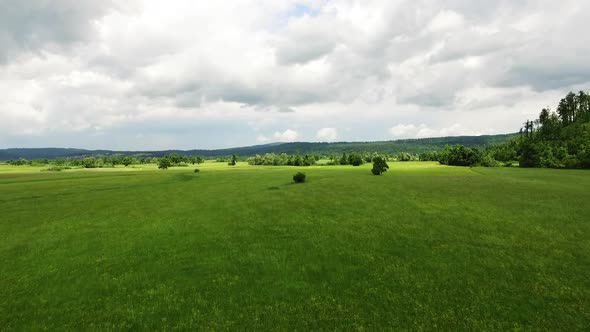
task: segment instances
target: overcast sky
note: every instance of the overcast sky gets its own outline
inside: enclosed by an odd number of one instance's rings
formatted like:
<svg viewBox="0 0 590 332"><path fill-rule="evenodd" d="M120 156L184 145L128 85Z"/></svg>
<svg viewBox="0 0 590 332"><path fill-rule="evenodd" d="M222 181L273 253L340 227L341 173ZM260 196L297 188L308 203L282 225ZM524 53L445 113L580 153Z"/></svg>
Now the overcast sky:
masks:
<svg viewBox="0 0 590 332"><path fill-rule="evenodd" d="M359 0L292 1L288 0L169 1L45 0L0 0L0 147L69 147L148 150L174 148L219 148L285 141L362 141L422 137L490 134L516 132L527 118L534 118L543 106L554 107L566 91L590 88L590 1L458 0L435 1Z"/></svg>

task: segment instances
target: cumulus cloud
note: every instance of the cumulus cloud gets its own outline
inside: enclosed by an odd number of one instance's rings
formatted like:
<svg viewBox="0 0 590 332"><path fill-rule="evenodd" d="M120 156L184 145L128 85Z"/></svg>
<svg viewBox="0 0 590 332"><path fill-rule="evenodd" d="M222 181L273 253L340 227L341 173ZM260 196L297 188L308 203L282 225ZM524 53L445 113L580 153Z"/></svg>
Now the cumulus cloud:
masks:
<svg viewBox="0 0 590 332"><path fill-rule="evenodd" d="M262 135L258 135L256 139L256 142L260 144L265 144L269 142L270 140L269 138L261 134Z"/></svg>
<svg viewBox="0 0 590 332"><path fill-rule="evenodd" d="M331 142L335 141L338 137L338 132L336 128L323 128L319 130L318 131L316 135L317 139L324 142Z"/></svg>
<svg viewBox="0 0 590 332"><path fill-rule="evenodd" d="M466 128L463 125L456 123L450 126L436 129L431 128L425 124L416 125L412 124L401 124L394 126L389 129L389 133L396 138L417 138L440 137L452 136L469 135L475 136L480 135L490 134L494 132L494 128L490 128L479 131Z"/></svg>
<svg viewBox="0 0 590 332"><path fill-rule="evenodd" d="M437 14L428 25L428 29L432 31L438 31L450 29L460 27L463 23L463 19L462 15L461 15L456 12L448 10L443 10Z"/></svg>
<svg viewBox="0 0 590 332"><path fill-rule="evenodd" d="M289 129L286 130L282 132L278 132L278 131L274 133L273 137L276 141L283 142L292 142L298 139L299 135L296 131Z"/></svg>
<svg viewBox="0 0 590 332"><path fill-rule="evenodd" d="M559 1L502 1L476 2L465 0L425 1L384 1L245 0L225 2L140 0L126 1L0 1L0 129L0 147L48 145L132 149L176 148L211 148L290 140L366 140L453 134L516 132L524 120L536 115L543 106L552 106L568 91L590 88L590 44L580 40L580 30L590 18L590 2L571 0ZM351 129L318 133L321 127ZM286 134L285 128L298 129Z"/></svg>

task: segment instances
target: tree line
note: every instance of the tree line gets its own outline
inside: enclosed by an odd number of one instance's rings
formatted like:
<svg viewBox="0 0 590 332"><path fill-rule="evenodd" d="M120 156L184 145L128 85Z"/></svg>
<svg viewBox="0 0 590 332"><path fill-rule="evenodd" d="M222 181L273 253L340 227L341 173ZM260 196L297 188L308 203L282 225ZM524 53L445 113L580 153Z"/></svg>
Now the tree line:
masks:
<svg viewBox="0 0 590 332"><path fill-rule="evenodd" d="M561 99L557 107L556 111L552 111L549 107L542 109L537 119L526 121L518 137L493 147L494 157L500 160L511 158L517 159L521 167L572 168L590 168L590 95L580 90L577 94L571 92Z"/></svg>
<svg viewBox="0 0 590 332"><path fill-rule="evenodd" d="M375 157L379 157L386 161L437 161L443 165L464 166L483 166L487 167L519 165L523 167L574 168L590 168L590 95L580 90L577 94L571 92L561 99L555 112L548 107L541 110L538 118L534 120L527 120L517 136L500 143L480 148L467 146L459 144L446 146L440 150L424 151L418 155L405 152L394 154L374 152L344 152L340 154L332 153L326 155L314 154L306 154L268 153L247 158L234 155L227 157L217 157L216 162L227 162L231 166L236 165L237 161L245 161L251 165L274 166L315 166L320 159L328 159L327 165L350 165L357 166L374 161ZM7 161L14 166L52 164L58 166L93 168L102 167L115 167L116 165L155 164L164 169L173 166L185 166L203 163L205 159L199 156L191 156L175 153L171 153L160 158L145 156L112 155L69 159L57 158L53 160L45 159L27 160L23 158Z"/></svg>

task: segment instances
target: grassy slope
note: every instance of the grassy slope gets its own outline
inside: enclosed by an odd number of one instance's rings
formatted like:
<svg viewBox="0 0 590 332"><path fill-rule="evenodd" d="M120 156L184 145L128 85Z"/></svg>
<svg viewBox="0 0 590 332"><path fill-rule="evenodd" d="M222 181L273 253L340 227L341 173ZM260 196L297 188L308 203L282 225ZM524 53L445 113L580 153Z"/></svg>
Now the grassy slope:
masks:
<svg viewBox="0 0 590 332"><path fill-rule="evenodd" d="M50 173L0 173L0 297L0 325L7 329L68 328L124 328L161 329L165 327L231 329L372 329L393 328L468 330L525 328L539 330L581 330L590 325L590 210L590 172L565 170L456 168L426 163L394 163L389 173L380 177L371 176L367 167L318 167L306 169L309 182L300 186L288 183L296 168L258 168L241 165L234 169L209 162L198 175L190 169L126 172L98 170Z"/></svg>

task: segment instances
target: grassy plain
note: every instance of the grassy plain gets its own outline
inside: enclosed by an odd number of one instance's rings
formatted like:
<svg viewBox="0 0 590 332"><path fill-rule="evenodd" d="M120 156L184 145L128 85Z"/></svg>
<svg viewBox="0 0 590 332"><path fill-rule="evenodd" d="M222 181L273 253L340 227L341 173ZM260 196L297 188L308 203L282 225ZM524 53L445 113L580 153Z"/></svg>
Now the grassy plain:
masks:
<svg viewBox="0 0 590 332"><path fill-rule="evenodd" d="M585 330L590 324L590 172L570 170L447 167L429 163L390 163L391 171L380 177L369 174L370 165L358 167L330 166L304 168L309 180L304 184L290 184L297 167L254 167L243 164L233 168L219 162L199 165L201 173L193 173L193 167L161 171L150 165L139 168L40 172L40 168L0 166L0 330L162 329L269 330L400 330Z"/></svg>

